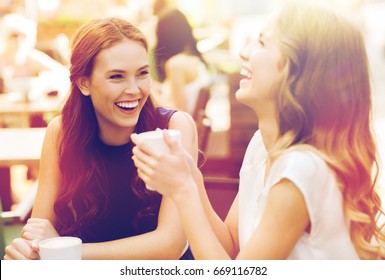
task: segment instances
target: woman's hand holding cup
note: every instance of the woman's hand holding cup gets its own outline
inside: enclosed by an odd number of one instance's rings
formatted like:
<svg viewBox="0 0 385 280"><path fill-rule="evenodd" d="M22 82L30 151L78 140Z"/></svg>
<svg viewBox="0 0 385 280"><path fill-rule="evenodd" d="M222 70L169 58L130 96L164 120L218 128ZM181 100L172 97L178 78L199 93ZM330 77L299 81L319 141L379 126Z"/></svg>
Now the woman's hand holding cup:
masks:
<svg viewBox="0 0 385 280"><path fill-rule="evenodd" d="M133 158L135 165L138 169L138 175L146 184L163 195L173 197L186 186L190 179L193 181L191 169L193 159L188 160L189 155L184 150L181 144L180 135L180 131L170 130L158 130L139 134L134 134L130 137L136 145L133 150Z"/></svg>

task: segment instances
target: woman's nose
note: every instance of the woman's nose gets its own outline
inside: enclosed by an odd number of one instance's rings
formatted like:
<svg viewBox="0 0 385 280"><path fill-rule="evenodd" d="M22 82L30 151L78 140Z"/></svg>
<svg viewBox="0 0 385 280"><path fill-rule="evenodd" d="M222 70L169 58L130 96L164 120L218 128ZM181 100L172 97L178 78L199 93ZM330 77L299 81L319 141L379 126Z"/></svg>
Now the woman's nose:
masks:
<svg viewBox="0 0 385 280"><path fill-rule="evenodd" d="M247 41L241 50L239 54L240 58L244 61L247 61L249 59L250 53L252 49L253 42L250 40Z"/></svg>
<svg viewBox="0 0 385 280"><path fill-rule="evenodd" d="M249 51L250 51L248 46L245 47L241 50L239 54L240 58L244 61L247 61L249 56Z"/></svg>
<svg viewBox="0 0 385 280"><path fill-rule="evenodd" d="M124 93L129 94L135 94L140 93L140 90L138 85L136 81L134 80L130 80L125 84Z"/></svg>

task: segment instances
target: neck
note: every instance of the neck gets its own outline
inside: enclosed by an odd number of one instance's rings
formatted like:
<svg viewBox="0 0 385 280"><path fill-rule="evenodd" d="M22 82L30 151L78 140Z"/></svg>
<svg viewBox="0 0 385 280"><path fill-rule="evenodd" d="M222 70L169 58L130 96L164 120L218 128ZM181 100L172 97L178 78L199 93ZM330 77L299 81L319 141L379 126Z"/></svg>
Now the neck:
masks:
<svg viewBox="0 0 385 280"><path fill-rule="evenodd" d="M128 128L124 129L120 128L118 128L113 131L109 130L108 132L104 132L100 129L99 137L102 142L108 145L114 146L118 146L126 144L130 142L131 141L130 137L134 130L134 128Z"/></svg>
<svg viewBox="0 0 385 280"><path fill-rule="evenodd" d="M277 139L278 135L278 126L276 122L270 121L265 121L263 120L259 122L259 126L264 144L267 151L269 151Z"/></svg>
<svg viewBox="0 0 385 280"><path fill-rule="evenodd" d="M278 127L278 123L275 111L275 107L274 104L264 104L266 105L262 108L255 108L255 111L257 115L258 119L258 124L266 150L269 151L276 141L278 137L279 128Z"/></svg>
<svg viewBox="0 0 385 280"><path fill-rule="evenodd" d="M272 147L276 141L278 137L279 130L275 107L273 104L266 104L266 106L262 109L258 110L257 114L259 122L259 129L260 129L264 144L267 151L269 151Z"/></svg>

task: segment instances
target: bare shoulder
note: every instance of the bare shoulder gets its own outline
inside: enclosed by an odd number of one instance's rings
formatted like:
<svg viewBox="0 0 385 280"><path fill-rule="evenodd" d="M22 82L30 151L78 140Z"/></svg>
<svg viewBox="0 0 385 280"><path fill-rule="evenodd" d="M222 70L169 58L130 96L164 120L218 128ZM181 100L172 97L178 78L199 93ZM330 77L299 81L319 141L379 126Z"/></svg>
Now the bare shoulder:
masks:
<svg viewBox="0 0 385 280"><path fill-rule="evenodd" d="M195 147L195 143L197 140L197 129L194 121L191 116L187 113L182 111L178 111L173 114L173 115L171 119L170 118L169 128L172 129L180 130L184 139L185 140L190 139L194 145Z"/></svg>
<svg viewBox="0 0 385 280"><path fill-rule="evenodd" d="M192 157L196 163L198 156L198 142L197 131L194 120L192 118L188 113L180 111L176 111L170 119L169 128L181 131L182 139L182 143L185 148Z"/></svg>
<svg viewBox="0 0 385 280"><path fill-rule="evenodd" d="M169 123L170 128L176 129L181 128L185 128L196 129L195 127L195 123L192 117L188 113L181 111L176 111L172 116L170 120L170 125Z"/></svg>
<svg viewBox="0 0 385 280"><path fill-rule="evenodd" d="M50 136L53 142L56 142L61 138L62 132L61 116L58 116L56 117L50 121L47 127L47 133L46 131L47 136Z"/></svg>
<svg viewBox="0 0 385 280"><path fill-rule="evenodd" d="M170 69L171 70L183 70L191 68L191 66L193 66L199 63L199 59L195 56L181 53L176 55L175 55L167 60L166 64L166 68Z"/></svg>

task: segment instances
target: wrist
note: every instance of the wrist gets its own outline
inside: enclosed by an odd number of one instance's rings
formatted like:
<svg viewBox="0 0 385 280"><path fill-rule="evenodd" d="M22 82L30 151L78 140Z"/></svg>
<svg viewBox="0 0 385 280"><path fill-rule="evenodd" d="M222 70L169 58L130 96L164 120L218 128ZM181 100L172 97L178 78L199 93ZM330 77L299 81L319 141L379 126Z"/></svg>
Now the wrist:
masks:
<svg viewBox="0 0 385 280"><path fill-rule="evenodd" d="M171 198L177 206L180 204L183 206L185 204L186 200L191 200L197 193L198 195L197 186L195 182L192 178L188 178L190 179L184 181L184 182L181 186L178 191L173 194Z"/></svg>

